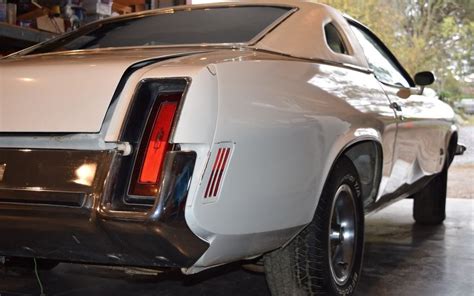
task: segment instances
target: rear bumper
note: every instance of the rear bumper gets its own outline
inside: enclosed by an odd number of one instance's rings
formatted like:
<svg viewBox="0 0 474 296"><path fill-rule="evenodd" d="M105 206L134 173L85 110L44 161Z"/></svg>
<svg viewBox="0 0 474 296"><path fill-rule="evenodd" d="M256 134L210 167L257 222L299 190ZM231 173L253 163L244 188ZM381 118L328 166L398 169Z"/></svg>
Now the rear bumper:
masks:
<svg viewBox="0 0 474 296"><path fill-rule="evenodd" d="M189 267L197 260L206 248L206 244L194 237L185 224L169 226L161 223L149 223L125 221L95 217L88 211L37 208L28 210L2 207L0 219L0 232L2 233L0 241L0 254L4 256L32 257L52 259L62 261L79 262L112 265L141 266L146 267Z"/></svg>
<svg viewBox="0 0 474 296"><path fill-rule="evenodd" d="M152 267L189 267L203 254L208 247L206 243L194 235L188 227L184 218L184 212L188 188L192 174L196 156L194 152L168 151L165 163L166 174L162 177L160 190L153 206L127 205L119 189L125 187L118 178L121 165L127 162L121 154L112 150L101 151L45 150L24 150L0 149L0 256L36 257L65 261L101 264Z"/></svg>

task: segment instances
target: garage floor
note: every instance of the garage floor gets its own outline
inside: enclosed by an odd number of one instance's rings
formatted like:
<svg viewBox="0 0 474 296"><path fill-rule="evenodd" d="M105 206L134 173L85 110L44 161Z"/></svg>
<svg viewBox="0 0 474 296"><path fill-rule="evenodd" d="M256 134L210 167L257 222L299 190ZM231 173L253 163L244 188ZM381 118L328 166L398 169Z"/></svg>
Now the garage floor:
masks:
<svg viewBox="0 0 474 296"><path fill-rule="evenodd" d="M409 295L460 296L474 295L474 184L474 148L472 148L465 155L456 159L450 171L448 185L447 219L441 227L424 227L415 225L412 218L412 200L404 200L366 219L366 244L364 268L361 282L358 289L358 295L397 296ZM233 295L264 296L269 294L263 275L243 271L238 264L222 267L193 276L185 277L178 273L170 274L162 274L157 276L129 274L122 270L82 265L62 264L52 271L39 273L46 295L85 295L89 296L100 295L161 295ZM0 267L0 296L15 295L40 295L40 287L32 270L5 270ZM470 147L474 146L474 127L464 127L460 132L460 140Z"/></svg>
<svg viewBox="0 0 474 296"><path fill-rule="evenodd" d="M448 218L442 227L421 227L414 224L411 215L412 200L404 200L367 219L367 226L365 261L362 281L358 290L358 295L474 295L474 199L449 199L447 212ZM52 271L40 273L46 295L195 295L269 295L263 275L243 271L236 265L221 268L190 277L184 277L177 274L150 276L128 274L121 270L111 270L106 268L67 264L62 264ZM15 270L0 271L0 295L39 295L40 290L34 274Z"/></svg>

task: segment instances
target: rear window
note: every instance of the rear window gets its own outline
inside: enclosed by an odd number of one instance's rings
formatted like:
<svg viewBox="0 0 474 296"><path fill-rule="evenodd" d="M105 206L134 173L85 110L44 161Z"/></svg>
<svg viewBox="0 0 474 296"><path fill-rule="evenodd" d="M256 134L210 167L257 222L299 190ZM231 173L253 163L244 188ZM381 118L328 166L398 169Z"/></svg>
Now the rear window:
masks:
<svg viewBox="0 0 474 296"><path fill-rule="evenodd" d="M250 41L288 12L291 8L263 6L249 6L247 7L226 7L186 10L171 10L164 13L111 20L92 24L84 27L69 35L51 41L25 54L35 54L56 51L118 47L151 46L189 44L245 43Z"/></svg>

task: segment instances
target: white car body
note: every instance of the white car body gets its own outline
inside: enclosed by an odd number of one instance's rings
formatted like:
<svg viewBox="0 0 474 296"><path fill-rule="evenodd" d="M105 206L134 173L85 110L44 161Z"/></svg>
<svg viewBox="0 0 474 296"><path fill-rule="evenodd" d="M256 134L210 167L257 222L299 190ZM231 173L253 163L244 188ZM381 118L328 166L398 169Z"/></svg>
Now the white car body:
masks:
<svg viewBox="0 0 474 296"><path fill-rule="evenodd" d="M207 268L242 259L252 258L285 245L312 220L322 190L333 165L340 155L346 154L356 163L364 186L364 204L367 214L415 192L424 178L440 173L448 155L448 145L457 132L451 108L441 101L418 94L415 86L411 87L412 96L406 100L396 96L401 87L380 83L369 68L365 55L346 18L331 7L314 3L281 1L277 2L258 2L258 5L291 7L289 12L254 41L244 44L194 45L65 51L31 55L15 54L0 60L0 149L108 150L127 155L138 149L119 139L139 83L151 79L184 77L190 81L170 143L179 144L182 151L196 152L196 159L185 206L185 220L192 233L209 246L191 265L181 266L184 273L194 273ZM324 26L331 22L339 30L350 54L333 53L325 41ZM212 185L216 192L206 197L209 180L213 180L213 166L217 160L223 169L220 185ZM224 7L228 3L176 8L176 10ZM122 258L115 264L127 264L126 255L111 252L103 256ZM128 68L147 61L125 77ZM0 242L0 255L12 255L13 251L5 252ZM228 159L218 158L219 151L228 153ZM397 102L403 111L396 111L390 105ZM11 211L11 204L2 202L0 206ZM14 255L33 256L25 251ZM11 168L6 162L5 177ZM231 5L253 5L243 3Z"/></svg>

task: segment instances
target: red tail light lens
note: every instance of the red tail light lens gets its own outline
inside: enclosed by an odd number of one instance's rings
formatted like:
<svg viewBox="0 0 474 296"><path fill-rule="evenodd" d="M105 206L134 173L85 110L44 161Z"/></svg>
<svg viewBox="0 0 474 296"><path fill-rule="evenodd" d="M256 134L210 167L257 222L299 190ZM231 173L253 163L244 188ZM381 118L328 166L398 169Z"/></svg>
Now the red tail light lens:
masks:
<svg viewBox="0 0 474 296"><path fill-rule="evenodd" d="M169 145L168 141L172 124L177 107L177 102L165 102L160 104L159 110L155 118L152 133L147 145L144 160L140 174L139 183L146 184L154 184L158 181L159 169L160 168Z"/></svg>
<svg viewBox="0 0 474 296"><path fill-rule="evenodd" d="M169 140L178 108L183 93L173 93L171 94L160 94L156 101L146 126L144 134L141 141L140 146L135 163L129 194L143 196L155 196L158 192L163 162L167 152L170 150L170 146Z"/></svg>

